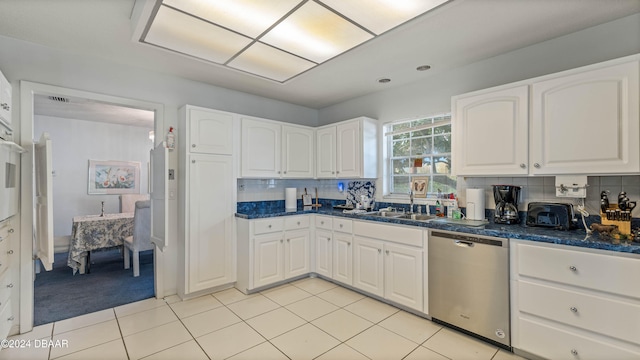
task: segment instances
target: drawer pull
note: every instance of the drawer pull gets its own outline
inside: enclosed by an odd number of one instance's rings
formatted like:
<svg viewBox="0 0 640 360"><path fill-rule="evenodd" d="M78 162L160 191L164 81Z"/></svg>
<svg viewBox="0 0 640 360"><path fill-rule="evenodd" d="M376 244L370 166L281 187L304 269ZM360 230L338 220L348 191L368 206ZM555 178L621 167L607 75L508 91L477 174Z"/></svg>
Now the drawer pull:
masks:
<svg viewBox="0 0 640 360"><path fill-rule="evenodd" d="M388 256L389 254L389 250L386 250L385 252Z"/></svg>
<svg viewBox="0 0 640 360"><path fill-rule="evenodd" d="M331 239L332 238L327 238L327 241L330 241Z"/></svg>
<svg viewBox="0 0 640 360"><path fill-rule="evenodd" d="M268 228L272 228L272 225L268 225Z"/></svg>
<svg viewBox="0 0 640 360"><path fill-rule="evenodd" d="M379 254L380 253L381 253L382 250L381 249L377 249Z"/></svg>
<svg viewBox="0 0 640 360"><path fill-rule="evenodd" d="M569 269L573 272L577 272L577 268L574 266L569 266Z"/></svg>
<svg viewBox="0 0 640 360"><path fill-rule="evenodd" d="M290 241L290 239L287 239L288 244Z"/></svg>
<svg viewBox="0 0 640 360"><path fill-rule="evenodd" d="M576 307L572 307L570 308L571 312L576 313L578 312L578 309Z"/></svg>
<svg viewBox="0 0 640 360"><path fill-rule="evenodd" d="M14 229L12 228L8 230L8 233L14 233Z"/></svg>
<svg viewBox="0 0 640 360"><path fill-rule="evenodd" d="M352 244L349 242L347 242L347 245L350 246Z"/></svg>
<svg viewBox="0 0 640 360"><path fill-rule="evenodd" d="M13 250L9 250L8 252L7 250L7 254L11 255L12 253L13 255Z"/></svg>
<svg viewBox="0 0 640 360"><path fill-rule="evenodd" d="M13 284L9 284L8 283L7 288L13 288Z"/></svg>
<svg viewBox="0 0 640 360"><path fill-rule="evenodd" d="M283 239L280 239L280 242L283 243Z"/></svg>
<svg viewBox="0 0 640 360"><path fill-rule="evenodd" d="M576 356L578 355L578 351L576 349L572 349L571 352L572 355Z"/></svg>
<svg viewBox="0 0 640 360"><path fill-rule="evenodd" d="M300 225L300 221L299 222L298 220L297 225Z"/></svg>
<svg viewBox="0 0 640 360"><path fill-rule="evenodd" d="M340 224L339 227L342 228L343 226L343 224Z"/></svg>
<svg viewBox="0 0 640 360"><path fill-rule="evenodd" d="M8 318L7 321L13 321L14 320L14 316L12 316Z"/></svg>
<svg viewBox="0 0 640 360"><path fill-rule="evenodd" d="M321 221L321 225L324 225L324 221Z"/></svg>

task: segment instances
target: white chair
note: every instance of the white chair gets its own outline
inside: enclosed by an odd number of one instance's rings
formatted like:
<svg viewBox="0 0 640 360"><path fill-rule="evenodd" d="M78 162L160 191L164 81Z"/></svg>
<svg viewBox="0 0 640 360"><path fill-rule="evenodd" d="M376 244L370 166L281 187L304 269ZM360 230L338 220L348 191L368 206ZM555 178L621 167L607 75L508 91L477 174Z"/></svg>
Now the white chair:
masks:
<svg viewBox="0 0 640 360"><path fill-rule="evenodd" d="M135 203L138 201L149 200L149 194L121 194L120 197L120 213L133 213L135 209Z"/></svg>
<svg viewBox="0 0 640 360"><path fill-rule="evenodd" d="M124 269L130 269L130 261L129 257L131 251L133 259L133 267L134 277L138 277L140 274L139 263L139 252L147 250L153 250L154 246L151 242L150 230L151 224L151 217L150 200L143 201L137 201L135 204L134 220L133 235L124 239Z"/></svg>

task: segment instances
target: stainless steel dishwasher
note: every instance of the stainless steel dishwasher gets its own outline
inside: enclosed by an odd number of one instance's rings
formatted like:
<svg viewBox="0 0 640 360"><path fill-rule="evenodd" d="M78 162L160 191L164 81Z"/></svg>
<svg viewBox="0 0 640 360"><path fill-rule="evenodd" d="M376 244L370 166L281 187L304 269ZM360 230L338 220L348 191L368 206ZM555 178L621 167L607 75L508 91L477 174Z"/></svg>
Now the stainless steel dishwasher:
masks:
<svg viewBox="0 0 640 360"><path fill-rule="evenodd" d="M428 287L429 313L436 322L442 322L478 335L506 348L511 348L510 341L509 262L509 245L507 239L440 231L430 231L428 241Z"/></svg>

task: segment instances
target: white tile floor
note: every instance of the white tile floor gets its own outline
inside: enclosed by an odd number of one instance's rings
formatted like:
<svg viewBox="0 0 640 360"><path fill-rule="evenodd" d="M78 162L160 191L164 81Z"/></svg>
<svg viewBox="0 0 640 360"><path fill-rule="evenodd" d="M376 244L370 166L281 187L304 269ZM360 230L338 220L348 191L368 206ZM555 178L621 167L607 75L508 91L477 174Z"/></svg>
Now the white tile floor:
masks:
<svg viewBox="0 0 640 360"><path fill-rule="evenodd" d="M510 360L521 359L513 354L378 301L317 278L308 278L248 296L235 289L230 289L184 302L175 296L162 300L150 299L78 317L36 327L32 332L10 338L31 340L31 348L0 350L0 359L231 359L235 360L304 359L336 360L363 359L421 359L459 359ZM68 346L42 347L43 340L52 343L67 341Z"/></svg>

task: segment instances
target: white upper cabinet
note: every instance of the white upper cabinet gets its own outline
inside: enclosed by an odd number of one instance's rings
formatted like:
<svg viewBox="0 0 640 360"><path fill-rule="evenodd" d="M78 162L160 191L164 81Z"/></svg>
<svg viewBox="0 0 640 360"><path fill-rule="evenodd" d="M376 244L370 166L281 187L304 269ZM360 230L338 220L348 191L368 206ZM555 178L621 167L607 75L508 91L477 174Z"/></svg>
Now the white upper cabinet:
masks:
<svg viewBox="0 0 640 360"><path fill-rule="evenodd" d="M189 138L191 143L187 145L192 153L203 153L210 154L231 155L233 152L233 114L211 110L205 110L190 108L188 117L189 123Z"/></svg>
<svg viewBox="0 0 640 360"><path fill-rule="evenodd" d="M452 106L454 110L453 130L454 142L453 160L457 175L492 175L496 174L511 175L526 175L528 171L528 85L523 85L514 87L454 98Z"/></svg>
<svg viewBox="0 0 640 360"><path fill-rule="evenodd" d="M377 178L377 152L378 148L377 131L378 124L376 120L365 117L361 117L316 129L317 151L317 168L316 177L321 178Z"/></svg>
<svg viewBox="0 0 640 360"><path fill-rule="evenodd" d="M625 63L558 77L533 83L532 88L532 118L530 155L533 174L583 174L606 173L637 173L640 169L640 149L639 104L640 94L638 88L639 80L638 61Z"/></svg>
<svg viewBox="0 0 640 360"><path fill-rule="evenodd" d="M283 123L262 119L242 117L242 140L241 177L266 178L314 178L314 132L312 128L286 125Z"/></svg>
<svg viewBox="0 0 640 360"><path fill-rule="evenodd" d="M1 120L8 124L11 124L11 116L12 94L12 89L11 85L4 75L0 71L0 120Z"/></svg>
<svg viewBox="0 0 640 360"><path fill-rule="evenodd" d="M282 125L282 163L283 167L282 172L283 177L292 178L313 178L314 174L314 133L313 129L304 127Z"/></svg>
<svg viewBox="0 0 640 360"><path fill-rule="evenodd" d="M640 117L639 64L637 55L563 72L468 94L452 97L453 121L454 162L456 175L484 175L499 176L506 175L615 174L638 173L640 169Z"/></svg>
<svg viewBox="0 0 640 360"><path fill-rule="evenodd" d="M241 177L250 177L277 178L281 177L281 126L279 123L263 120L242 117L242 134Z"/></svg>

